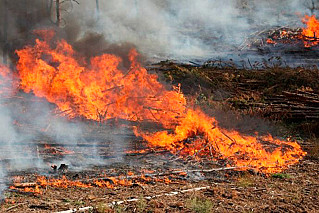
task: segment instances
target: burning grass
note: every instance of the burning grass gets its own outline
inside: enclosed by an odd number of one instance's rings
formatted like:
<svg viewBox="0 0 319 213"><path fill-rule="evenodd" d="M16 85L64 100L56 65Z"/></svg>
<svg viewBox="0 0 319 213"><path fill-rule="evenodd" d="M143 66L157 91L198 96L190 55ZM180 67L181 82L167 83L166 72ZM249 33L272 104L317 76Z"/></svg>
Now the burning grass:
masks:
<svg viewBox="0 0 319 213"><path fill-rule="evenodd" d="M134 133L147 141L150 147L164 148L183 157L192 156L199 158L209 156L214 159L227 159L229 163L243 169L251 169L265 173L279 172L298 162L306 154L296 142L276 139L269 135L260 139L275 146L273 150L265 149L257 136L245 135L233 130L228 130L220 127L216 119L205 114L202 110L187 103L186 99L179 86L169 90L162 85L157 79L157 75L148 73L137 61L138 53L132 49L128 57L131 64L129 70L121 70L119 66L122 59L114 55L105 54L88 59L82 57L64 40L54 40L54 31L39 30L35 32L40 35L40 39L36 39L35 44L16 51L19 58L17 65L19 76L19 87L27 93L33 92L36 96L45 98L50 102L56 104L60 111L69 118L81 117L105 123L109 119L124 119L129 121L142 122L149 121L171 131L158 130L154 133L138 127L134 127Z"/></svg>
<svg viewBox="0 0 319 213"><path fill-rule="evenodd" d="M75 208L90 207L93 212L114 211L121 210L125 212L136 212L137 209L144 209L144 211L171 212L203 211L210 210L218 212L223 211L231 212L246 211L279 211L283 209L287 211L315 211L319 205L317 198L319 191L317 186L319 182L317 173L318 161L311 161L305 160L298 166L291 167L286 173L280 175L290 176L287 178L281 178L267 177L247 172L236 172L230 171L211 174L209 180L196 181L190 180L182 182L175 181L175 183L167 184L163 182L156 182L152 184L146 184L141 187L137 185L133 186L118 186L114 188L104 188L94 187L86 188L78 187L58 188L49 186L44 189L42 195L14 192L6 192L6 201L1 206L1 212L14 206L13 210L17 212L24 210L26 212L38 211L43 212L61 211ZM27 180L33 176L25 175L23 179ZM202 190L194 191L195 188L202 188ZM223 178L218 180L218 176Z"/></svg>

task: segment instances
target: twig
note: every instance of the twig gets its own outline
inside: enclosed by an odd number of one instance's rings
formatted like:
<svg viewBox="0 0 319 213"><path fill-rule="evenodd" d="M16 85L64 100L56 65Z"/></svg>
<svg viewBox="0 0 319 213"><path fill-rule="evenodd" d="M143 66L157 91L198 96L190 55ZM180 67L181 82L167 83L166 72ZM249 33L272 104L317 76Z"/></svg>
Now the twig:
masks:
<svg viewBox="0 0 319 213"><path fill-rule="evenodd" d="M244 168L247 168L245 167L223 167L221 168L217 168L206 170L187 170L187 172L203 172L207 173L215 171L219 171L232 170Z"/></svg>
<svg viewBox="0 0 319 213"><path fill-rule="evenodd" d="M201 187L189 189L179 191L175 191L158 195L149 196L142 198L143 199L151 200L152 199L165 196L175 196L179 194L190 192L200 191L203 190L208 189L211 187L209 186L204 186L206 187ZM89 207L85 207L77 209L73 209L64 211L56 212L57 213L67 213L82 212L92 210L95 208L91 206L87 206ZM122 204L126 202L136 202L140 200L142 200L139 198L132 198L134 199L130 199L119 201L115 201L111 203L106 204L106 206L111 207Z"/></svg>
<svg viewBox="0 0 319 213"><path fill-rule="evenodd" d="M17 188L21 188L32 187L36 187L37 185L37 183L35 182L31 182L27 183L13 183L13 186Z"/></svg>
<svg viewBox="0 0 319 213"><path fill-rule="evenodd" d="M29 203L27 202L23 202L25 203L20 203L11 207L10 207L7 209L6 210L7 212L22 205Z"/></svg>
<svg viewBox="0 0 319 213"><path fill-rule="evenodd" d="M67 213L82 212L89 211L94 209L94 207L90 206L86 207L84 207L76 209L72 209L64 211L56 212L57 213Z"/></svg>
<svg viewBox="0 0 319 213"><path fill-rule="evenodd" d="M156 198L166 196L174 196L183 193L198 191L199 191L211 188L209 187L211 186L204 186L206 187L201 187L189 189L186 190L176 191L171 192L158 195L144 197L144 199L150 200ZM122 204L126 202L135 202L140 200L142 199L135 198L133 199L119 201L115 201L111 203L107 204L107 206L112 207L116 205Z"/></svg>

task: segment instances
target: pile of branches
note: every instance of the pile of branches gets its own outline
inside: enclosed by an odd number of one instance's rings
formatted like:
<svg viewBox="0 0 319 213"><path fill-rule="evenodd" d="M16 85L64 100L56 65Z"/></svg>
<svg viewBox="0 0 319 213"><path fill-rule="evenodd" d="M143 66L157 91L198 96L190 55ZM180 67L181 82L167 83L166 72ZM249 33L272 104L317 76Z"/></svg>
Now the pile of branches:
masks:
<svg viewBox="0 0 319 213"><path fill-rule="evenodd" d="M319 94L312 92L298 90L295 92L289 92L285 91L280 95L278 95L265 99L265 105L269 108L271 108L270 115L274 115L281 116L289 120L295 121L302 120L319 120Z"/></svg>
<svg viewBox="0 0 319 213"><path fill-rule="evenodd" d="M285 27L278 27L270 29L266 29L261 31L258 31L253 33L240 45L239 49L242 50L249 48L255 47L256 48L262 48L270 46L275 46L286 45L295 46L299 48L301 48L305 46L304 44L305 42L309 44L319 42L319 34L318 37L315 35L312 37L304 36L302 33L302 28L292 28L284 26ZM309 45L312 46L314 45Z"/></svg>

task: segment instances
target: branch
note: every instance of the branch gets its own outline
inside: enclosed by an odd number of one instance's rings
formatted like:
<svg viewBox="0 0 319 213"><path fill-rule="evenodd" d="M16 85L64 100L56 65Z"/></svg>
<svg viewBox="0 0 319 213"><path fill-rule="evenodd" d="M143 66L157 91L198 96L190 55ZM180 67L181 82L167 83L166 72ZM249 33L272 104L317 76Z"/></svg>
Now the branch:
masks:
<svg viewBox="0 0 319 213"><path fill-rule="evenodd" d="M204 186L206 187L201 187L189 189L179 191L175 191L158 195L149 196L142 198L143 199L151 200L152 199L161 197L166 196L175 196L179 194L183 194L183 193L199 191L203 190L208 189L211 187L209 186ZM131 199L123 200L119 201L115 201L111 203L106 204L106 206L111 207L122 204L126 202L136 202L140 200L142 200L139 198L135 198ZM57 212L55 213L67 213L82 212L90 210L94 210L94 207L90 206L86 207L85 207L77 209L73 209L65 211Z"/></svg>

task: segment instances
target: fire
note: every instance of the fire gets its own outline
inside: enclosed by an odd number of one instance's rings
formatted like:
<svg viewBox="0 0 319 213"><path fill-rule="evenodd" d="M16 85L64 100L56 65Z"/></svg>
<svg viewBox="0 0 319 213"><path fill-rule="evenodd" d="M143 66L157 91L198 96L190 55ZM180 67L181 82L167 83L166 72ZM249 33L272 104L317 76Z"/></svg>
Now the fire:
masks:
<svg viewBox="0 0 319 213"><path fill-rule="evenodd" d="M193 156L198 159L209 156L215 159L228 159L231 164L246 169L252 169L266 173L278 172L297 162L306 154L296 142L289 142L275 139L270 136L260 138L252 136L243 135L236 131L231 131L220 128L217 121L203 113L200 109L193 109L187 105L186 100L178 86L169 91L158 81L156 74L150 74L137 61L138 53L134 49L130 51L128 58L131 64L128 70L120 69L122 59L114 55L106 54L93 57L88 60L82 57L65 40L53 41L52 31L37 31L43 37L36 40L34 46L28 46L16 52L19 57L17 68L20 80L20 88L28 93L33 92L36 96L45 97L48 101L53 103L70 118L81 117L103 122L111 118L119 118L134 121L149 121L158 123L164 128L173 131L146 132L138 128L134 130L135 134L142 137L149 142L150 147L160 147L185 156ZM272 149L261 144L262 139L271 144Z"/></svg>
<svg viewBox="0 0 319 213"><path fill-rule="evenodd" d="M307 27L302 29L302 34L304 37L304 43L306 47L309 47L318 45L319 43L318 34L319 36L319 21L317 20L315 15L309 16L305 15L305 16L302 20L303 23L307 25Z"/></svg>
<svg viewBox="0 0 319 213"><path fill-rule="evenodd" d="M81 180L71 180L65 176L62 176L62 178L53 178L42 176L38 176L35 182L27 183L23 182L25 178L14 179L13 185L9 187L10 189L22 192L28 192L36 194L43 194L44 190L48 187L57 188L69 188L73 187L78 188L91 188L95 187L104 188L114 189L116 187L121 187L132 186L135 184L144 185L150 183L156 182L168 184L173 183L171 179L176 178L174 175L157 177L156 174L150 177L146 177L142 169L141 174L137 175L130 171L127 172L126 176L122 175L118 176L111 176L113 177L104 176L100 178L87 179ZM185 176L182 173L181 176Z"/></svg>
<svg viewBox="0 0 319 213"><path fill-rule="evenodd" d="M208 156L210 153L217 158L230 160L235 165L244 169L250 168L267 173L273 173L281 171L290 165L298 162L300 158L306 154L296 142L287 142L272 138L272 136L262 137L260 141L266 141L274 146L274 150L269 150L260 143L257 137L241 135L239 132L226 130L219 127L217 121L213 118L209 117L199 110L193 110L189 109L187 112L186 117L182 118L180 123L175 129L173 133L168 133L167 131L163 131L154 133L139 133L136 129L135 133L143 137L153 146L164 146L168 148L173 152L181 152L179 153L185 156L194 155L199 156ZM191 143L187 143L186 139L194 137L201 135L202 137L194 139Z"/></svg>
<svg viewBox="0 0 319 213"><path fill-rule="evenodd" d="M186 100L182 94L175 91L169 91L165 90L164 86L158 82L156 75L148 74L146 69L136 62L137 52L133 49L129 54L129 59L131 62L131 66L128 71L124 72L118 68L123 59L111 54L105 54L91 58L88 63L76 53L68 43L64 40L57 42L56 47L51 48L47 40L41 40L37 39L35 46L28 46L21 50L17 51L19 57L19 61L17 67L21 79L20 88L27 92L31 92L40 97L44 97L49 101L56 104L61 111L65 112L71 118L80 116L93 120L104 121L111 118L119 118L137 121L137 120L166 121L166 126L179 121L176 117L180 115L185 109Z"/></svg>
<svg viewBox="0 0 319 213"><path fill-rule="evenodd" d="M13 186L10 186L9 189L15 190L23 192L27 192L37 194L42 194L42 192L37 184L34 188L30 187L26 187L21 189L22 188L17 188Z"/></svg>
<svg viewBox="0 0 319 213"><path fill-rule="evenodd" d="M13 90L18 87L17 79L16 78L13 74L8 67L5 66L0 64L0 97L8 97L13 95L15 91Z"/></svg>
<svg viewBox="0 0 319 213"><path fill-rule="evenodd" d="M277 43L273 40L269 38L270 39L268 39L265 41L269 44L275 44Z"/></svg>
<svg viewBox="0 0 319 213"><path fill-rule="evenodd" d="M305 47L310 47L317 46L319 43L319 36L318 38L319 30L319 22L316 17L315 15L310 16L306 15L302 18L301 17L301 22L306 25L303 29L297 28L287 28L285 27L278 30L273 31L270 35L270 37L265 39L266 43L274 45L278 43L287 44L297 44L297 45L301 44Z"/></svg>
<svg viewBox="0 0 319 213"><path fill-rule="evenodd" d="M37 181L41 187L46 188L44 187L50 186L60 188L78 187L83 188L91 188L92 186L91 184L87 184L80 181L73 181L68 179L64 176L60 179L47 179L46 177L42 176L41 176L37 178Z"/></svg>
<svg viewBox="0 0 319 213"><path fill-rule="evenodd" d="M53 147L48 144L44 144L44 151L41 152L46 153L48 153L56 155L70 155L76 153L73 151L68 150L63 147L59 147L57 148Z"/></svg>
<svg viewBox="0 0 319 213"><path fill-rule="evenodd" d="M303 23L307 25L307 27L302 29L302 34L305 38L304 39L304 43L306 47L309 47L318 45L319 43L318 34L319 36L319 22L316 18L315 15L309 16L305 15L305 16L302 21Z"/></svg>

